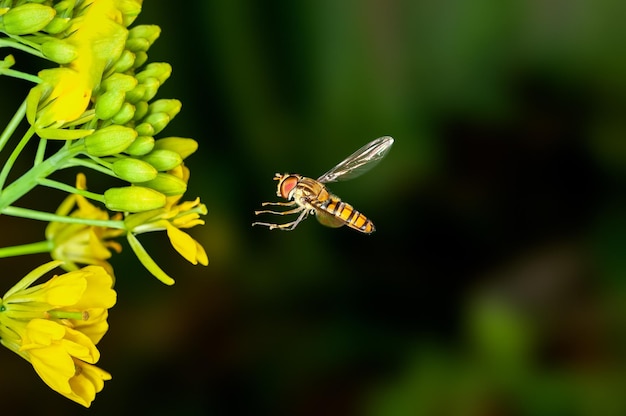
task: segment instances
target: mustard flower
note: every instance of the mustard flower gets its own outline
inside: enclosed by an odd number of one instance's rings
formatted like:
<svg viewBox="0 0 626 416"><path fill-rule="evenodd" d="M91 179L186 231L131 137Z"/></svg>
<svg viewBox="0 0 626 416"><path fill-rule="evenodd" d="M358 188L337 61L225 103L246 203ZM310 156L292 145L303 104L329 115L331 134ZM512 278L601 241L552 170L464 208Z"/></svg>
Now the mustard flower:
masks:
<svg viewBox="0 0 626 416"><path fill-rule="evenodd" d="M60 127L79 118L87 109L94 89L101 81L107 65L117 60L123 53L128 33L127 27L134 19L141 9L142 0L86 0L80 6L65 33L70 33L64 40L71 48L76 57L66 66L41 71L39 75L43 82L32 89L27 101L29 106L29 122L34 125L40 136L48 138L67 138L53 134L42 134L42 129Z"/></svg>
<svg viewBox="0 0 626 416"><path fill-rule="evenodd" d="M61 264L61 261L52 261L37 268L28 274L6 293L0 300L0 343L30 362L37 373L49 387L68 398L88 408L98 392L102 390L105 381L111 378L110 374L94 365L101 356L96 346L108 328L106 321L108 311L116 302L116 294L112 287L113 279L102 267L91 266L53 277L44 283L32 286L37 279Z"/></svg>
<svg viewBox="0 0 626 416"><path fill-rule="evenodd" d="M122 248L120 244L112 239L124 234L124 230L99 226L95 226L73 223L51 222L47 227L45 233L47 240L52 242L51 258L64 261L63 267L67 270L78 270L78 264L102 266L109 274L114 275L112 266L107 261L111 256L111 250L120 253ZM109 213L92 204L84 196L77 194L70 194L61 204L56 212L57 215L77 218L103 220L109 220ZM86 190L86 178L84 174L78 173L76 181L76 188L80 190ZM118 219L122 216L118 214L111 219Z"/></svg>
<svg viewBox="0 0 626 416"><path fill-rule="evenodd" d="M186 233L181 230L204 224L204 220L200 219L200 215L206 215L207 211L206 206L197 198L193 201L179 202L183 195L168 196L164 208L128 215L124 220L129 232L127 236L129 243L145 267L166 284L174 284L173 280L162 271L152 260L140 244L134 235L148 232L165 230L170 241L175 250L191 263L195 265L199 263L203 265L208 265L208 257L202 245ZM183 163L167 173L187 183L189 178L189 169Z"/></svg>

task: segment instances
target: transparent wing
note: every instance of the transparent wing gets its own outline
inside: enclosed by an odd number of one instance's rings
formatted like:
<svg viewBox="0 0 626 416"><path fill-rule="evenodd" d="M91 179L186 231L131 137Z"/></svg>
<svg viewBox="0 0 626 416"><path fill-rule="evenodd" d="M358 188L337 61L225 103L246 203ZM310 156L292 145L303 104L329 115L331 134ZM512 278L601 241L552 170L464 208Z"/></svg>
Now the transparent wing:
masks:
<svg viewBox="0 0 626 416"><path fill-rule="evenodd" d="M393 137L385 136L377 139L367 144L349 156L329 171L318 178L317 181L324 183L332 182L340 180L345 180L354 178L364 173L373 167L386 155L394 141Z"/></svg>

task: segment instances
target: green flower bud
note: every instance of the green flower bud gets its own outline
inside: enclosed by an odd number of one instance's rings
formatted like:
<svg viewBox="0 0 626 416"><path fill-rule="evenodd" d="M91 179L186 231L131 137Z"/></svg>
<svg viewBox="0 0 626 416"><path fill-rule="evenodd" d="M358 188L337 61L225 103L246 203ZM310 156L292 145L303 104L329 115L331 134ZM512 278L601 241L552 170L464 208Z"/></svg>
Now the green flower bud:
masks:
<svg viewBox="0 0 626 416"><path fill-rule="evenodd" d="M149 105L149 113L165 113L172 119L179 113L182 107L182 103L176 99L160 99L153 102Z"/></svg>
<svg viewBox="0 0 626 416"><path fill-rule="evenodd" d="M66 64L71 62L78 56L78 52L74 46L67 42L52 37L51 40L44 42L41 46L41 51L45 57L59 64Z"/></svg>
<svg viewBox="0 0 626 416"><path fill-rule="evenodd" d="M135 113L133 119L136 121L143 119L148 112L149 104L145 101L139 101L134 103L135 107Z"/></svg>
<svg viewBox="0 0 626 416"><path fill-rule="evenodd" d="M159 150L154 150L140 159L144 161L155 167L159 171L167 171L172 169L178 166L182 163L182 158L179 154L171 150L161 149Z"/></svg>
<svg viewBox="0 0 626 416"><path fill-rule="evenodd" d="M154 138L150 136L138 136L135 140L124 152L128 154L134 156L142 156L147 154L151 152L154 148L155 142Z"/></svg>
<svg viewBox="0 0 626 416"><path fill-rule="evenodd" d="M132 39L141 38L146 39L151 46L160 35L161 31L160 27L157 25L138 25L130 29L128 35L128 39Z"/></svg>
<svg viewBox="0 0 626 416"><path fill-rule="evenodd" d="M161 84L158 79L152 77L144 80L145 81L141 84L144 88L143 91L144 91L141 99L145 101L150 101L156 95Z"/></svg>
<svg viewBox="0 0 626 416"><path fill-rule="evenodd" d="M111 91L107 91L99 96L96 101L95 108L95 113L98 118L102 120L107 120L111 118L120 111L125 101L125 92L117 90L113 90Z"/></svg>
<svg viewBox="0 0 626 416"><path fill-rule="evenodd" d="M143 122L142 123L136 126L135 129L140 136L154 136L155 134L155 130L154 128L151 124Z"/></svg>
<svg viewBox="0 0 626 416"><path fill-rule="evenodd" d="M49 34L54 35L59 34L63 32L68 29L71 24L71 19L68 17L62 17L57 15L53 18L51 22L47 24L43 31Z"/></svg>
<svg viewBox="0 0 626 416"><path fill-rule="evenodd" d="M181 179L173 175L165 173L158 173L156 178L149 181L141 183L138 185L153 189L167 196L173 196L180 195L184 194L187 188L187 184Z"/></svg>
<svg viewBox="0 0 626 416"><path fill-rule="evenodd" d="M146 86L142 83L137 85L132 89L126 92L126 100L129 102L134 104L142 100L145 94L146 90Z"/></svg>
<svg viewBox="0 0 626 416"><path fill-rule="evenodd" d="M0 30L13 35L23 35L37 32L45 28L52 20L56 14L55 9L44 5L33 3L26 3L10 9L6 14L0 16Z"/></svg>
<svg viewBox="0 0 626 416"><path fill-rule="evenodd" d="M158 79L162 85L170 76L172 71L171 65L167 63L151 63L146 65L145 69L137 74L136 77L141 84L146 79L152 77Z"/></svg>
<svg viewBox="0 0 626 416"><path fill-rule="evenodd" d="M147 51L150 47L151 46L148 40L143 38L136 38L132 39L128 38L125 45L126 49L132 51L130 52L134 52Z"/></svg>
<svg viewBox="0 0 626 416"><path fill-rule="evenodd" d="M148 57L147 53L143 51L140 51L135 53L135 59L133 64L133 68L138 68L140 67L147 61Z"/></svg>
<svg viewBox="0 0 626 416"><path fill-rule="evenodd" d="M117 73L121 73L125 72L131 68L132 68L135 62L135 54L128 50L124 50L121 55L118 59L113 66L113 70Z"/></svg>
<svg viewBox="0 0 626 416"><path fill-rule="evenodd" d="M105 204L108 209L113 211L132 212L139 212L162 208L166 202L166 197L161 193L153 189L139 186L128 186L130 187L110 188L104 192L104 196Z"/></svg>
<svg viewBox="0 0 626 416"><path fill-rule="evenodd" d="M110 91L119 90L125 92L131 91L132 89L136 87L138 83L135 77L126 74L118 73L114 73L102 81L101 88L105 91Z"/></svg>
<svg viewBox="0 0 626 416"><path fill-rule="evenodd" d="M135 106L127 102L125 102L119 112L112 117L111 120L114 124L124 125L133 119L134 114L135 110Z"/></svg>
<svg viewBox="0 0 626 416"><path fill-rule="evenodd" d="M173 151L179 154L183 160L196 151L198 147L198 143L193 139L189 138L173 137L169 137L156 140L154 148L156 150L166 150Z"/></svg>
<svg viewBox="0 0 626 416"><path fill-rule="evenodd" d="M122 158L113 163L112 168L113 172L120 178L129 182L133 183L150 181L156 177L158 172L153 166L146 162L132 158Z"/></svg>
<svg viewBox="0 0 626 416"><path fill-rule="evenodd" d="M110 125L96 131L84 139L87 153L90 155L98 157L112 155L120 153L127 149L137 136L137 132L132 128L116 125Z"/></svg>
<svg viewBox="0 0 626 416"><path fill-rule="evenodd" d="M162 131L167 125L171 119L168 114L164 113L149 113L143 120L142 124L146 123L152 126L154 132L150 135L155 135Z"/></svg>

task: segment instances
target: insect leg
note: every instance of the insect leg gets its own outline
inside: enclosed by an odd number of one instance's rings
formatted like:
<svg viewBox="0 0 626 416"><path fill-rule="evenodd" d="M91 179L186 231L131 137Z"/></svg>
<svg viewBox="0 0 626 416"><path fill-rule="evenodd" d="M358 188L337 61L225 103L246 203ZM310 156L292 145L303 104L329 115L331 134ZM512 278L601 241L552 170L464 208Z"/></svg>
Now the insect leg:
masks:
<svg viewBox="0 0 626 416"><path fill-rule="evenodd" d="M264 213L268 213L278 215L286 215L296 213L301 211L305 208L301 206L297 206L291 210L281 211L263 210L255 211L255 215L258 215ZM293 203L285 204L281 204L281 206L291 206L296 205L295 202L291 202Z"/></svg>
<svg viewBox="0 0 626 416"><path fill-rule="evenodd" d="M269 227L270 230L277 229L289 231L294 229L299 223L307 217L309 210L302 207L297 207L299 208L289 211L294 212L302 211L298 218L294 221L282 224L267 223L261 222L255 222L251 225L261 225ZM268 211L275 214L281 215L284 213L278 212L274 212Z"/></svg>

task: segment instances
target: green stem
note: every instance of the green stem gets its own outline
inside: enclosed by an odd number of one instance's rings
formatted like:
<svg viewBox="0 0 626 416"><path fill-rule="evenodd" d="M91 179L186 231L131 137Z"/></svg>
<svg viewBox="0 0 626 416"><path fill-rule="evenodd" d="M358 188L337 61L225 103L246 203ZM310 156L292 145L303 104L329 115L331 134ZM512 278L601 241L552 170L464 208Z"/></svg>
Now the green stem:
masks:
<svg viewBox="0 0 626 416"><path fill-rule="evenodd" d="M10 206L1 210L0 213L6 215L18 217L38 220L46 222L55 222L81 224L91 226L97 226L118 229L126 229L124 222L119 220L103 220L62 216L50 213L33 210L19 207Z"/></svg>
<svg viewBox="0 0 626 416"><path fill-rule="evenodd" d="M0 75L4 75L9 76L15 78L21 79L32 82L36 84L38 84L42 82L42 80L38 77L34 75L16 70L10 69L6 68L8 69L0 69Z"/></svg>
<svg viewBox="0 0 626 416"><path fill-rule="evenodd" d="M9 173L19 155L30 139L34 135L34 130L32 126L31 126L21 139L10 155L5 164L0 172L0 190L3 188Z"/></svg>
<svg viewBox="0 0 626 416"><path fill-rule="evenodd" d="M39 164L43 161L47 144L47 139L46 139L41 138L39 142L36 154L35 156L34 165L35 166Z"/></svg>
<svg viewBox="0 0 626 416"><path fill-rule="evenodd" d="M50 252L53 247L53 243L50 241L39 241L41 242L32 243L21 245L5 247L0 248L0 258L14 257L15 256L33 254Z"/></svg>
<svg viewBox="0 0 626 416"><path fill-rule="evenodd" d="M2 150L19 125L23 119L25 115L26 111L26 99L20 106L9 122L0 136L0 152Z"/></svg>
<svg viewBox="0 0 626 416"><path fill-rule="evenodd" d="M20 37L11 37L15 40L11 41L6 38L0 40L0 47L9 47L20 50L40 58L45 58L41 51L37 48L35 43L27 41Z"/></svg>
<svg viewBox="0 0 626 416"><path fill-rule="evenodd" d="M8 207L39 184L40 180L47 177L65 164L65 162L78 154L85 149L82 141L69 147L64 146L56 153L41 163L33 167L3 190L0 192L0 212L4 211L4 209Z"/></svg>
<svg viewBox="0 0 626 416"><path fill-rule="evenodd" d="M81 195L87 198L103 203L105 202L103 195L79 189L61 182L56 181L45 178L41 178L38 182L40 185L45 186L67 192L68 193Z"/></svg>

